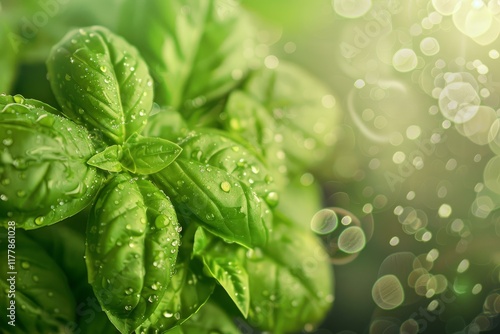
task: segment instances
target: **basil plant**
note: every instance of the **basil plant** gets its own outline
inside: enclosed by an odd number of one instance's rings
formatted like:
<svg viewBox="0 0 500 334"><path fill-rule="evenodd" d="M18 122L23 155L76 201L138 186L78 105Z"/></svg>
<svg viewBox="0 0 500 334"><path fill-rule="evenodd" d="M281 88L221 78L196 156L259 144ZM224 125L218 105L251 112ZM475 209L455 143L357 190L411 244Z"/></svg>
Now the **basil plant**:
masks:
<svg viewBox="0 0 500 334"><path fill-rule="evenodd" d="M8 259L11 230L15 232L15 269L1 268L0 306L4 310L15 304L15 324L0 322L2 333L240 333L249 327L276 333L293 333L320 323L333 302L333 273L322 243L280 200L297 177L315 168L331 152L333 129L339 111L321 103L330 92L301 68L283 61L276 67L266 68L254 52L251 19L235 3L219 0L151 0L144 2L129 0L120 4L121 20L114 31L98 25L71 30L51 50L46 63L48 78L57 106L18 95L0 95L0 251L2 259ZM8 284L11 270L16 272L15 297L11 296Z"/></svg>

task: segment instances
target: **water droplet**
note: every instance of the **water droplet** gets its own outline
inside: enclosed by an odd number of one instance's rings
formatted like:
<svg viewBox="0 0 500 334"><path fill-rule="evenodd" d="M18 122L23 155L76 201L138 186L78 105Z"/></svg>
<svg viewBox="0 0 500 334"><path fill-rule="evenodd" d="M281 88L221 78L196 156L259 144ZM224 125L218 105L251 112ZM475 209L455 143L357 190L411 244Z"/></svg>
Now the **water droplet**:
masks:
<svg viewBox="0 0 500 334"><path fill-rule="evenodd" d="M21 264L21 267L24 269L29 269L30 267L30 266L29 262L25 261L24 260Z"/></svg>
<svg viewBox="0 0 500 334"><path fill-rule="evenodd" d="M68 74L65 75L65 80L70 81L71 80L71 76Z"/></svg>
<svg viewBox="0 0 500 334"><path fill-rule="evenodd" d="M38 216L40 217L35 218L34 223L39 226L43 224L45 219L46 218L42 216Z"/></svg>
<svg viewBox="0 0 500 334"><path fill-rule="evenodd" d="M127 305L126 307L125 305L125 310L129 311L133 308L132 307L131 305Z"/></svg>
<svg viewBox="0 0 500 334"><path fill-rule="evenodd" d="M39 277L37 275L33 275L32 278L34 282L39 282Z"/></svg>
<svg viewBox="0 0 500 334"><path fill-rule="evenodd" d="M231 188L231 184L229 182L225 181L223 181L220 185L221 189L225 192L229 192Z"/></svg>
<svg viewBox="0 0 500 334"><path fill-rule="evenodd" d="M163 317L167 318L171 318L173 315L174 314L167 311L166 311L162 313Z"/></svg>
<svg viewBox="0 0 500 334"><path fill-rule="evenodd" d="M206 219L210 221L215 219L215 215L212 213L207 213L206 215Z"/></svg>
<svg viewBox="0 0 500 334"><path fill-rule="evenodd" d="M271 191L273 192L270 192L266 195L265 200L268 205L272 207L274 207L278 204L279 200L279 196L277 192Z"/></svg>
<svg viewBox="0 0 500 334"><path fill-rule="evenodd" d="M108 70L107 69L103 64L101 67L100 65L100 71L104 73Z"/></svg>
<svg viewBox="0 0 500 334"><path fill-rule="evenodd" d="M4 138L2 142L4 146L9 146L13 144L13 139L11 138Z"/></svg>

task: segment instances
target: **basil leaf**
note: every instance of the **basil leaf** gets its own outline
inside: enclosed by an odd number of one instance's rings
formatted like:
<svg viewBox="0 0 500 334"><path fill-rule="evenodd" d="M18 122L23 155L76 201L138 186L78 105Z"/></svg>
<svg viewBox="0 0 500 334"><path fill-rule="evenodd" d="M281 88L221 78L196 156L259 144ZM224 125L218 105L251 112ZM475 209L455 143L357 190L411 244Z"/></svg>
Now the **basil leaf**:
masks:
<svg viewBox="0 0 500 334"><path fill-rule="evenodd" d="M244 53L253 46L249 34L252 30L236 2L220 0L199 1L195 0L173 0L169 1L157 0L140 3L134 0L130 0L125 3L122 18L121 34L138 47L151 68L153 77L157 83L156 97L158 104L182 111L183 115L189 115L191 111L215 100L226 94L244 77L248 67L248 57Z"/></svg>
<svg viewBox="0 0 500 334"><path fill-rule="evenodd" d="M183 140L179 143L183 149L182 158L193 160L219 168L227 172L250 187L263 199L271 206L275 206L278 201L278 194L272 177L267 167L255 153L245 147L239 142L232 138L226 133L219 131L207 129L201 129L196 132L192 132Z"/></svg>
<svg viewBox="0 0 500 334"><path fill-rule="evenodd" d="M306 229L310 229L311 225L311 219L317 212L323 208L323 195L321 187L318 181L315 180L313 174L306 173L299 176L295 176L286 184L286 191L280 192L280 200L278 205L275 210L284 213L289 217L294 217L293 222Z"/></svg>
<svg viewBox="0 0 500 334"><path fill-rule="evenodd" d="M21 104L26 106L31 109L32 108L36 108L44 110L52 114L62 116L62 113L53 107L43 102L33 99L27 99L18 94L13 96L11 95L0 95L0 109L3 109L6 105L11 104Z"/></svg>
<svg viewBox="0 0 500 334"><path fill-rule="evenodd" d="M174 209L167 197L149 181L133 179L126 174L117 174L107 184L100 193L90 215L87 230L86 262L89 274L89 281L101 305L111 321L123 333L128 333L134 330L150 316L158 305L170 281L170 273L175 263L179 242L179 227Z"/></svg>
<svg viewBox="0 0 500 334"><path fill-rule="evenodd" d="M0 322L0 329L10 333L13 328L16 333L56 333L65 332L66 324L74 320L75 312L75 302L64 272L38 243L32 240L20 229L16 229L14 225L9 225L8 231L0 227L0 256L4 260L0 273L0 307L4 310L8 310L7 315L14 314L15 320L15 327L8 325L7 321L14 320L8 316ZM15 257L15 263L7 265L8 258ZM15 309L13 314L8 308L13 305ZM13 249L8 246L13 244L18 246ZM12 243L12 235L15 235L15 243ZM18 272L13 275L9 272Z"/></svg>
<svg viewBox="0 0 500 334"><path fill-rule="evenodd" d="M55 223L75 214L82 210L92 202L103 181L103 177L94 168L87 165L86 161L95 151L88 132L83 128L66 119L30 105L14 103L5 106L0 112L0 220L4 227L8 221L15 221L18 227L30 230Z"/></svg>
<svg viewBox="0 0 500 334"><path fill-rule="evenodd" d="M275 216L273 233L266 247L261 249L249 250L246 259L246 269L249 274L249 289L253 292L250 303L249 322L256 325L263 330L269 330L275 333L295 332L300 330L305 323L315 324L322 320L330 307L333 300L333 273L326 253L319 240L306 229L301 229L289 222Z"/></svg>
<svg viewBox="0 0 500 334"><path fill-rule="evenodd" d="M88 295L92 293L91 288L87 281L87 271L84 258L85 252L85 240L82 234L75 231L69 227L68 223L76 223L72 221L64 222L44 228L26 232L28 236L39 244L60 267L65 272L68 279L68 283L77 301L84 300Z"/></svg>
<svg viewBox="0 0 500 334"><path fill-rule="evenodd" d="M231 334L240 334L241 332L235 325L230 317L215 303L209 300L202 308L184 323L166 332L169 334L189 334L193 333L200 334L214 334L218 333Z"/></svg>
<svg viewBox="0 0 500 334"><path fill-rule="evenodd" d="M296 66L285 62L281 62L277 69L262 69L251 74L248 79L243 90L265 107L275 123L276 130L282 137L281 141L283 150L287 157L288 167L291 172L301 171L305 168L309 168L314 166L325 159L335 142L334 129L339 120L340 110L329 90L309 74Z"/></svg>
<svg viewBox="0 0 500 334"><path fill-rule="evenodd" d="M71 31L57 44L53 48L47 62L50 83L53 91L65 115L78 123L85 123L90 129L99 128L111 143L121 144L133 133L139 133L146 123L147 117L152 107L153 95L152 81L146 65L135 48L120 37L113 34L105 28L97 26Z"/></svg>
<svg viewBox="0 0 500 334"><path fill-rule="evenodd" d="M196 262L184 258L178 260L175 273L168 288L155 311L146 322L143 323L135 332L139 334L153 334L162 333L183 323L199 310L207 301L211 295L215 286L215 281L202 274L201 269Z"/></svg>
<svg viewBox="0 0 500 334"><path fill-rule="evenodd" d="M243 138L256 148L269 164L273 166L272 174L277 184L283 186L286 182L286 173L287 169L285 155L282 150L283 142L283 136L278 132L276 124L273 118L262 104L246 93L240 90L236 90L231 93L226 104L224 109L225 123L225 128L231 133L239 136Z"/></svg>
<svg viewBox="0 0 500 334"><path fill-rule="evenodd" d="M260 200L255 192L247 185L222 169L179 157L176 161L158 173L152 175L153 179L173 200L182 217L196 216L205 227L214 234L249 247L265 244L267 240L268 227L263 217L263 211Z"/></svg>
<svg viewBox="0 0 500 334"><path fill-rule="evenodd" d="M179 112L171 109L162 109L157 113L150 116L147 124L143 131L143 135L150 137L157 137L169 140L175 142L177 142L188 135L188 125Z"/></svg>
<svg viewBox="0 0 500 334"><path fill-rule="evenodd" d="M133 173L142 174L150 174L158 172L167 166L175 160L182 150L178 145L168 140L159 138L143 137L137 134L133 134L123 146L123 156L121 160L122 167Z"/></svg>
<svg viewBox="0 0 500 334"><path fill-rule="evenodd" d="M102 151L91 157L86 163L97 168L111 172L118 172L122 171L122 165L120 161L123 155L123 148L119 145L113 145L109 146Z"/></svg>
<svg viewBox="0 0 500 334"><path fill-rule="evenodd" d="M116 328L109 320L105 312L101 311L96 311L98 312L93 312L91 316L91 320L87 319L83 320L83 319L78 323L77 328L73 331L74 333L89 334L104 333L109 334L118 334L120 333Z"/></svg>
<svg viewBox="0 0 500 334"><path fill-rule="evenodd" d="M244 316L247 317L249 309L250 299L250 295L248 279L248 274L243 264L239 261L237 256L228 259L228 254L234 254L238 252L243 252L243 258L246 251L242 248L236 245L230 245L217 238L212 237L200 227L196 232L195 236L193 253L201 258L204 264L206 271L215 279L219 282Z"/></svg>

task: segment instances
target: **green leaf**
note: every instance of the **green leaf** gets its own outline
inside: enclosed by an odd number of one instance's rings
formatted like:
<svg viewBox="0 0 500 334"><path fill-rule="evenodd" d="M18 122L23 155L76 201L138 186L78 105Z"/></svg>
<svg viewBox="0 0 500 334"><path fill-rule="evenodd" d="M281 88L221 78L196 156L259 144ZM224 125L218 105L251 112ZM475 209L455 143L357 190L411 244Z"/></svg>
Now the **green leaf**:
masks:
<svg viewBox="0 0 500 334"><path fill-rule="evenodd" d="M217 238L212 237L200 227L196 232L194 242L194 247L193 251L195 255L199 256L202 260L208 273L219 282L242 313L245 318L248 314L250 301L250 295L248 279L248 274L243 264L239 260L237 255L228 259L228 254L234 254L234 252L241 252L245 253L244 249L235 245L228 244Z"/></svg>
<svg viewBox="0 0 500 334"><path fill-rule="evenodd" d="M106 171L113 172L120 172L122 169L122 165L120 161L123 155L123 148L119 145L113 145L109 146L102 151L91 157L86 163L90 165Z"/></svg>
<svg viewBox="0 0 500 334"><path fill-rule="evenodd" d="M134 133L123 146L123 156L121 160L121 163L124 168L133 173L142 174L150 174L158 172L166 167L174 161L181 152L182 150L178 145L165 139L149 137L144 137Z"/></svg>
<svg viewBox="0 0 500 334"><path fill-rule="evenodd" d="M311 225L311 220L314 215L323 208L323 195L321 187L318 181L314 179L313 175L309 173L305 173L301 175L294 176L286 185L286 191L281 192L280 201L275 211L286 213L286 216L293 217L293 222L306 229L310 229Z"/></svg>
<svg viewBox="0 0 500 334"><path fill-rule="evenodd" d="M101 130L110 143L121 144L133 133L139 133L146 123L147 117L152 107L153 97L152 81L145 63L140 56L137 50L120 37L115 35L105 28L101 27L90 27L69 32L59 43L54 46L47 61L47 65L51 87L65 115L76 122L85 124L91 129L96 128Z"/></svg>
<svg viewBox="0 0 500 334"><path fill-rule="evenodd" d="M249 322L256 325L261 329L278 333L299 332L305 324L314 324L321 321L330 307L333 300L333 272L327 255L321 243L309 230L300 228L280 218L275 218L273 231L269 242L265 248L252 250L247 253L246 262L246 269L249 274L250 291L253 291L250 303Z"/></svg>
<svg viewBox="0 0 500 334"><path fill-rule="evenodd" d="M240 334L241 332L235 325L231 318L217 304L210 300L201 308L201 309L184 323L166 332L169 334L189 334L193 333L200 334L214 334L218 333L231 334Z"/></svg>
<svg viewBox="0 0 500 334"><path fill-rule="evenodd" d="M17 227L32 229L53 224L77 213L82 210L92 202L103 181L103 176L94 168L85 163L95 151L89 133L82 127L66 119L30 105L12 103L6 105L0 112L0 222L5 227L8 221L16 221Z"/></svg>
<svg viewBox="0 0 500 334"><path fill-rule="evenodd" d="M189 218L194 216L211 232L225 239L236 242L248 247L266 244L268 230L271 229L271 214L267 205L277 205L278 196L266 167L253 153L237 142L222 133L208 130L204 130L197 133L193 132L179 144L183 150L176 161L158 173L152 176L155 181L174 201L180 214Z"/></svg>
<svg viewBox="0 0 500 334"><path fill-rule="evenodd" d="M101 311L96 311L95 313L93 309L91 311L87 311L87 313L90 313L89 318L85 318L81 319L74 331L75 333L88 334L104 333L109 334L115 334L120 333L116 328L110 321L107 316L105 312ZM80 330L81 332L77 331Z"/></svg>
<svg viewBox="0 0 500 334"><path fill-rule="evenodd" d="M268 228L264 220L261 202L256 193L244 183L219 168L211 167L201 163L178 158L176 161L158 173L152 175L154 180L173 200L180 215L184 218L197 217L206 228L213 233L226 239L239 243L248 247L265 244L267 240ZM226 192L223 187L230 190Z"/></svg>
<svg viewBox="0 0 500 334"><path fill-rule="evenodd" d="M265 107L260 103L243 91L237 90L231 93L226 104L224 109L225 121L225 128L231 133L239 136L247 141L258 150L258 151L273 168L271 172L277 184L284 186L286 179L286 173L287 169L285 155L282 150L283 142L283 138L282 134L278 132L276 123Z"/></svg>
<svg viewBox="0 0 500 334"><path fill-rule="evenodd" d="M195 132L192 132L178 144L183 148L182 158L219 168L233 176L250 187L263 199L271 206L276 206L278 199L277 189L270 172L266 165L258 155L258 154L249 147L243 146L248 143L242 143L233 138L228 134L220 131L209 129L200 129ZM220 187L224 187L221 183Z"/></svg>
<svg viewBox="0 0 500 334"><path fill-rule="evenodd" d="M75 223L71 221L67 221L41 229L27 231L27 235L45 249L48 254L61 268L65 272L68 279L68 283L77 301L78 302L86 299L89 293L92 293L91 288L87 281L87 271L84 258L85 252L85 238L79 233L70 228L68 223Z"/></svg>
<svg viewBox="0 0 500 334"><path fill-rule="evenodd" d="M14 333L31 333L36 334L65 332L66 324L74 321L75 311L75 302L64 272L39 244L31 239L13 224L8 226L8 230L0 228L0 256L4 260L0 272L0 305L3 312L14 304L15 327L7 324L12 318L6 317L10 312L4 314L0 326L1 332ZM7 259L15 257L11 267L7 267ZM11 244L18 245L14 248L10 248Z"/></svg>
<svg viewBox="0 0 500 334"><path fill-rule="evenodd" d="M166 139L175 142L179 141L187 136L189 131L187 123L182 117L180 113L171 109L162 109L150 116L147 124L143 131L143 135L149 137L156 137Z"/></svg>
<svg viewBox="0 0 500 334"><path fill-rule="evenodd" d="M247 51L252 49L252 41L249 35L252 30L236 2L221 0L209 0L201 2L196 0L173 0L169 1L155 0L140 3L134 0L130 0L125 3L120 32L141 51L151 69L153 77L157 83L156 97L158 104L182 111L183 115L188 116L192 110L218 99L233 89L246 74L249 60Z"/></svg>
<svg viewBox="0 0 500 334"><path fill-rule="evenodd" d="M202 274L200 266L195 262L186 257L178 260L175 273L169 286L158 306L155 311L146 322L141 325L135 332L139 334L157 334L162 333L183 323L199 310L207 301L213 292L215 285L215 281Z"/></svg>
<svg viewBox="0 0 500 334"><path fill-rule="evenodd" d="M137 328L153 313L163 296L170 282L171 273L176 260L180 230L174 209L168 198L149 181L133 179L126 174L116 174L107 184L99 194L90 216L87 228L87 238L86 259L90 282L101 305L113 324L123 333L129 333Z"/></svg>
<svg viewBox="0 0 500 334"><path fill-rule="evenodd" d="M289 171L295 172L312 167L325 159L331 151L335 141L334 131L341 115L339 107L329 89L319 82L308 73L294 65L281 61L279 66L275 69L262 69L251 74L243 90L266 108L268 113L274 121L276 130L281 137L282 149L286 155Z"/></svg>
<svg viewBox="0 0 500 334"><path fill-rule="evenodd" d="M61 112L53 107L43 102L33 99L25 99L22 95L16 94L18 95L0 95L0 109L3 109L6 105L11 104L19 104L24 105L31 109L32 108L36 108L44 110L52 114L62 116Z"/></svg>

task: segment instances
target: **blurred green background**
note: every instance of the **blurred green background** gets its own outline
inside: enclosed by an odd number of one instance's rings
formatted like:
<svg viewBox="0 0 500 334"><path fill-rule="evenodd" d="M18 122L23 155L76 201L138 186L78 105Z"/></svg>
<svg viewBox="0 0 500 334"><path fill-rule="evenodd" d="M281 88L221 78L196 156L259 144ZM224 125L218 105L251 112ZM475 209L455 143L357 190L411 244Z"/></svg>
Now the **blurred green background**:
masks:
<svg viewBox="0 0 500 334"><path fill-rule="evenodd" d="M334 307L317 333L463 333L496 332L500 307L500 221L498 212L500 188L500 139L499 134L500 72L499 59L500 7L499 1L465 0L312 0L243 0L243 5L253 14L258 30L258 48L262 53L299 63L329 86L335 99L327 102L337 104L343 110L342 121L338 126L336 151L318 169L302 176L299 187L305 192L313 194L311 176L321 181L324 208L337 207L333 212L338 220L350 213L363 229L365 240L356 252L347 256L331 253L336 277ZM69 0L36 1L2 0L0 4L1 91L12 86L11 91L55 104L49 85L31 84L45 77L45 59L50 47L72 27L99 24L113 28L116 23L112 14L120 0L97 1ZM307 223L315 223L317 208L302 207L296 212ZM334 241L334 235L322 235L326 244Z"/></svg>

